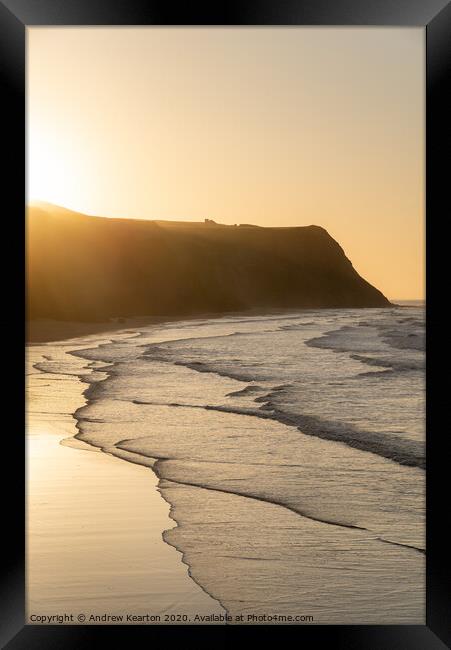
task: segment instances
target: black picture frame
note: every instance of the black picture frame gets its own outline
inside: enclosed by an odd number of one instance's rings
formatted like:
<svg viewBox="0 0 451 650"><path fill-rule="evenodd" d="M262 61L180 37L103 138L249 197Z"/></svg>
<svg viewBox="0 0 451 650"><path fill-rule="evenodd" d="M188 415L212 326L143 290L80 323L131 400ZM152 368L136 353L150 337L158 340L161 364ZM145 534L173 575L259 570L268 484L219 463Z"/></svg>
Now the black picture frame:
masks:
<svg viewBox="0 0 451 650"><path fill-rule="evenodd" d="M197 645L224 645L239 635L244 641L253 642L263 627L267 642L282 642L286 631L307 648L324 644L342 648L373 650L432 650L451 646L450 569L450 544L445 529L448 502L449 426L445 427L446 383L437 373L447 339L442 304L447 301L440 288L449 254L442 223L449 214L449 171L451 102L447 95L451 56L451 4L445 0L289 0L282 2L265 0L205 6L187 3L181 8L173 4L143 0L0 0L0 75L2 86L2 157L4 162L3 207L3 285L7 317L1 319L5 355L9 355L3 372L8 373L4 408L13 418L4 432L3 475L6 465L10 473L3 495L3 558L0 588L0 643L9 649L88 648L110 641L134 647L141 643L169 643L176 634L185 645L194 631ZM24 513L24 393L22 355L24 339L24 304L25 82L26 27L37 25L307 25L418 26L426 29L426 175L427 309L427 595L426 626L223 626L218 627L114 626L25 626ZM12 395L19 398L13 408Z"/></svg>

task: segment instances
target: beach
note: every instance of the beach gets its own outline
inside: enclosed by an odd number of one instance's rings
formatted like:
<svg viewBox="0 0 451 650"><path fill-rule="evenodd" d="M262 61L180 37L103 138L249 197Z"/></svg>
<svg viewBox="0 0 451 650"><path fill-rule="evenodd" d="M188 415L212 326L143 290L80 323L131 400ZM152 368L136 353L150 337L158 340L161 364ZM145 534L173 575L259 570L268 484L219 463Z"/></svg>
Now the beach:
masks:
<svg viewBox="0 0 451 650"><path fill-rule="evenodd" d="M84 403L82 393L86 388L75 372L84 372L81 360L68 356L66 351L78 346L66 342L62 344L34 345L27 348L27 555L27 620L32 623L103 624L114 623L133 624L147 623L168 624L183 623L195 613L206 615L223 613L223 609L191 579L179 553L162 541L162 530L171 528L175 523L169 518L169 507L156 490L157 478L145 467L124 462L74 438L77 431L72 413ZM32 367L44 359L42 355L70 359L61 373L41 373ZM84 346L93 339L88 337L84 341ZM122 617L112 621L110 617Z"/></svg>
<svg viewBox="0 0 451 650"><path fill-rule="evenodd" d="M421 306L385 310L312 310L282 314L233 316L147 325L80 339L29 347L29 361L34 369L28 384L36 402L30 401L28 436L34 446L30 461L33 504L29 507L30 535L29 608L39 602L51 614L59 601L50 581L68 586L74 612L87 602L82 594L91 594L97 613L157 613L158 608L190 616L227 613L232 623L379 624L423 624L425 615L423 363ZM39 513L45 500L52 561L59 557L57 568L49 574ZM81 532L80 553L86 571L79 572L81 558L69 562L67 539ZM38 469L40 455L56 468L54 473ZM39 412L45 409L46 434L39 436ZM96 589L110 580L100 595ZM56 433L48 433L50 420Z"/></svg>

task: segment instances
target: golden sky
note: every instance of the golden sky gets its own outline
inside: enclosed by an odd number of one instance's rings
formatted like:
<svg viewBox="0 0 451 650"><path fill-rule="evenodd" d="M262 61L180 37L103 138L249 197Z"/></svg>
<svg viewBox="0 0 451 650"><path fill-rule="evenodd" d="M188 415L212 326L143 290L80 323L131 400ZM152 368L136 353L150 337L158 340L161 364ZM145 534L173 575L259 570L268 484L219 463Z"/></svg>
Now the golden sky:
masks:
<svg viewBox="0 0 451 650"><path fill-rule="evenodd" d="M58 28L28 28L28 161L27 200L40 199L90 214L153 219L202 220L206 217L224 223L252 223L265 226L322 225L342 246L358 272L392 299L424 298L425 104L424 29L418 28Z"/></svg>

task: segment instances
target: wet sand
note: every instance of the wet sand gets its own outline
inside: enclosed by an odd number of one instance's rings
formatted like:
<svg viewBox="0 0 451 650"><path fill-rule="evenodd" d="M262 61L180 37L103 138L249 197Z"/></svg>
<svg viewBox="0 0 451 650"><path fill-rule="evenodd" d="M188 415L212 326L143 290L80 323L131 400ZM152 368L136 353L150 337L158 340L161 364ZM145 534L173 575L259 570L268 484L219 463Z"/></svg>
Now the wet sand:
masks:
<svg viewBox="0 0 451 650"><path fill-rule="evenodd" d="M162 532L176 525L169 517L169 506L156 490L157 478L148 468L120 460L72 438L77 432L71 413L84 402L81 392L87 387L75 376L61 374L53 375L33 370L32 366L43 354L62 355L71 345L28 347L27 411L27 621L32 622L49 622L44 619L32 620L36 617L68 614L74 618L67 623L110 623L111 620L88 619L92 616L123 615L122 623L196 623L194 615L221 614L224 610L190 578L180 553L163 541ZM142 620L126 620L126 614L149 618ZM74 363L83 363L71 356Z"/></svg>
<svg viewBox="0 0 451 650"><path fill-rule="evenodd" d="M40 343L60 341L93 334L101 334L134 327L138 327L145 324L161 321L163 319L149 318L123 319L113 319L109 321L99 322L88 322L60 321L49 319L43 319L31 320L27 322L26 333L26 338L28 343Z"/></svg>
<svg viewBox="0 0 451 650"><path fill-rule="evenodd" d="M30 345L70 340L76 337L83 337L97 334L106 336L110 333L151 325L188 319L192 321L241 315L245 316L290 313L293 309L267 309L254 308L238 312L233 311L227 312L206 312L188 315L186 314L159 316L145 316L134 318L118 318L100 322L63 321L51 319L42 319L28 320L26 324L26 340Z"/></svg>

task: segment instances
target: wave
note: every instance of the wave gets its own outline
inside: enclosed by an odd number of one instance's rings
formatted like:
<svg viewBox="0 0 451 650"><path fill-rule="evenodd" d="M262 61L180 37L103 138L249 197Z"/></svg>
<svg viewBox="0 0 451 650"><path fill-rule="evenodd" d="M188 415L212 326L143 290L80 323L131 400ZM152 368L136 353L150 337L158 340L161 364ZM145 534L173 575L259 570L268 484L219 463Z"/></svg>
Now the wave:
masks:
<svg viewBox="0 0 451 650"><path fill-rule="evenodd" d="M272 392L266 395L258 397L253 401L264 402L259 408L239 407L235 406L203 405L172 402L168 404L142 400L132 400L136 404L161 406L165 405L177 408L185 408L200 409L276 421L285 425L295 427L303 434L337 442L343 443L353 448L372 453L403 465L425 469L424 444L413 440L399 439L391 435L375 432L361 431L349 425L325 420L314 416L297 414L285 412L271 401Z"/></svg>
<svg viewBox="0 0 451 650"><path fill-rule="evenodd" d="M416 317L397 319L387 318L383 319L362 320L352 325L345 325L339 328L324 332L321 336L312 338L304 342L309 346L328 349L338 352L351 352L365 343L369 346L366 351L376 351L378 348L386 353L391 349L415 352L422 354L425 350L425 327L423 319ZM370 341L361 337L365 335L364 328L371 329L375 335ZM383 344L382 348L377 343L377 339Z"/></svg>
<svg viewBox="0 0 451 650"><path fill-rule="evenodd" d="M406 361L393 358L388 358L372 357L356 354L350 354L350 358L371 366L377 366L398 371L423 371L425 366L423 359L414 359Z"/></svg>
<svg viewBox="0 0 451 650"><path fill-rule="evenodd" d="M155 336L144 336L121 346L117 344L74 353L94 364L100 380L85 386L87 405L74 413L78 423L78 438L109 454L151 469L158 477L158 490L170 506L170 516L178 525L163 534L163 539L181 552L191 577L231 612L245 609L298 608L305 595L327 580L334 602L326 607L338 612L342 606L359 613L356 620L368 620L377 594L381 594L381 609L393 611L389 594L396 593L400 582L410 594L421 584L424 562L424 528L422 502L424 479L421 442L397 441L335 422L294 412L312 400L312 393L302 395L297 374L298 368L309 383L311 364L328 355L311 350L293 366L277 368L280 337L301 340L296 334L264 335L258 340L229 336L222 345L220 337L192 337L192 330L185 332L191 339L175 339L175 332L162 332L163 341L155 344ZM268 595L261 593L255 572L264 570L266 583L275 586ZM349 385L348 376L328 377L327 392L342 384ZM228 596L230 583L243 600ZM322 379L324 366L318 365L315 372ZM306 333L320 329L312 323ZM360 366L354 361L352 371Z"/></svg>
<svg viewBox="0 0 451 650"><path fill-rule="evenodd" d="M409 327L400 331L392 330L393 323L387 324L368 321L362 321L353 326L346 325L338 329L325 332L320 336L311 338L305 341L305 345L312 348L318 348L338 353L349 353L349 358L371 366L377 366L390 369L396 372L423 371L425 367L424 348L424 331L420 331L421 323L414 319L415 331L409 331ZM362 333L362 328L370 328L374 335L368 338L366 333ZM405 354L401 357L398 350L403 350Z"/></svg>
<svg viewBox="0 0 451 650"><path fill-rule="evenodd" d="M372 453L400 464L425 469L425 446L424 442L391 432L372 430L347 422L311 414L304 414L283 403L284 390L290 388L292 384L284 384L265 388L266 394L260 390L258 373L250 373L247 367L243 368L236 364L233 368L221 362L193 361L192 357L196 355L196 349L190 348L190 359L184 359L185 347L181 350L176 347L166 348L162 346L151 345L144 354L146 358L188 368L200 373L210 373L236 380L248 384L243 390L234 391L231 396L250 396L254 393L260 393L255 397L254 402L263 404L258 408L233 406L203 405L196 405L196 408L241 414L259 418L275 420L283 424L297 427L299 431L308 435L345 444L359 450ZM375 379L390 380L392 372L419 371L423 370L423 360L388 357L382 358L353 353L349 354L349 358L370 366L383 367L382 372L356 373L355 380ZM323 339L308 340L306 345L324 347ZM346 385L350 385L350 378L346 378ZM352 328L340 328L346 331Z"/></svg>
<svg viewBox="0 0 451 650"><path fill-rule="evenodd" d="M211 487L206 484L202 484L194 481L190 482L186 480L178 481L173 478L169 478L164 470L164 463L170 459L164 458L156 459L152 467L158 478L167 480L176 485L196 487L215 492L220 492L248 498L258 501L282 507L306 519L329 526L360 531L372 534L371 530L365 527L336 520L323 518L308 514L300 509L289 505L282 500L267 498L265 496L249 493L248 491L242 492L236 489L215 486ZM425 554L425 549L413 545L386 539L383 537L372 537L375 541L401 547ZM121 448L120 443L115 446Z"/></svg>

